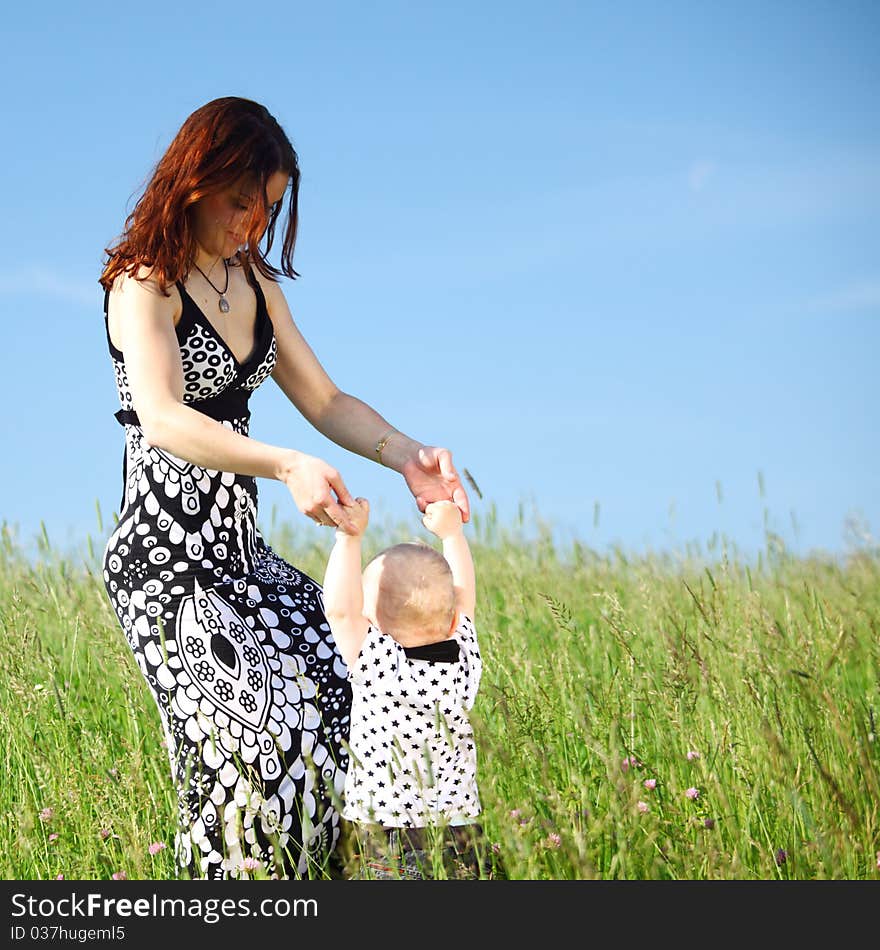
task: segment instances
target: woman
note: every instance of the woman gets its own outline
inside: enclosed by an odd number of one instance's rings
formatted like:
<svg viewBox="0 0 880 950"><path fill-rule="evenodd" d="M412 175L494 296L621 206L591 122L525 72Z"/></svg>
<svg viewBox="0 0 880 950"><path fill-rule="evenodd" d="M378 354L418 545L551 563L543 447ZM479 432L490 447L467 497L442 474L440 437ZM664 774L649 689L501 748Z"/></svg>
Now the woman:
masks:
<svg viewBox="0 0 880 950"><path fill-rule="evenodd" d="M248 438L248 397L270 375L304 418L335 443L401 473L422 512L431 501L451 498L468 518L468 500L447 450L423 445L396 430L375 410L335 386L298 330L276 279L297 276L291 264L297 228L298 158L288 138L263 105L230 96L210 102L189 116L159 163L102 270L107 337L121 406L116 418L125 426L124 486L119 521L106 546L103 573L108 594L161 715L179 798L178 863L189 877L232 878L258 861L278 877L323 875L339 835L338 799L344 784L350 700L347 671L326 625L319 585L273 552L257 531L257 476L286 483L299 511L316 523L354 531L342 507L353 502L340 474L320 458ZM279 271L266 260L287 197Z"/></svg>

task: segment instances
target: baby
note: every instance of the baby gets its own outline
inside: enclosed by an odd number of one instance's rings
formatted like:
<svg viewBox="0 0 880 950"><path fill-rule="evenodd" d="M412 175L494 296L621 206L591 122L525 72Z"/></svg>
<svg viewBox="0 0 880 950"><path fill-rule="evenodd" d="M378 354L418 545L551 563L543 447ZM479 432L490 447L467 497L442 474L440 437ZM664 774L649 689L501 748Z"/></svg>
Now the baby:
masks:
<svg viewBox="0 0 880 950"><path fill-rule="evenodd" d="M346 778L343 817L353 823L361 860L357 877L412 878L429 877L439 854L448 876L477 877L481 870L482 830L476 820L481 812L476 773L476 749L468 714L476 698L482 666L474 625L475 589L474 567L458 507L448 500L427 505L422 523L442 541L442 554L426 543L399 543L379 553L361 573L361 540L369 519L369 503L360 497L346 510L356 529L352 535L339 529L326 568L323 591L325 613L335 640L348 668L353 694L349 768Z"/></svg>

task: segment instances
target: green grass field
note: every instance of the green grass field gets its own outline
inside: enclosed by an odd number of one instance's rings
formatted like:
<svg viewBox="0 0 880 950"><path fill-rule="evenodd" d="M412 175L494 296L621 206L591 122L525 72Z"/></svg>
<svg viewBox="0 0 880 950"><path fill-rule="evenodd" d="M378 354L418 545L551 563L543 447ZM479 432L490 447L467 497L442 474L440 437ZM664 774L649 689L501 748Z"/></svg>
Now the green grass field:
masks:
<svg viewBox="0 0 880 950"><path fill-rule="evenodd" d="M843 559L791 557L772 539L754 564L733 556L717 538L710 553L630 557L620 552L601 554L577 545L561 551L541 524L504 529L490 513L469 528L479 584L477 623L486 668L474 716L485 829L503 856L508 877L518 879L880 879L880 742L876 741L880 688L880 552L864 547ZM0 625L3 781L0 785L0 870L4 879L173 879L172 851L176 806L157 713L106 598L98 567L104 540L89 540L81 554L59 554L45 537L38 557L26 557L13 531L4 525L0 555ZM320 580L331 536L297 543L292 527L281 525L266 535L277 551ZM371 530L366 553L416 532L388 526Z"/></svg>

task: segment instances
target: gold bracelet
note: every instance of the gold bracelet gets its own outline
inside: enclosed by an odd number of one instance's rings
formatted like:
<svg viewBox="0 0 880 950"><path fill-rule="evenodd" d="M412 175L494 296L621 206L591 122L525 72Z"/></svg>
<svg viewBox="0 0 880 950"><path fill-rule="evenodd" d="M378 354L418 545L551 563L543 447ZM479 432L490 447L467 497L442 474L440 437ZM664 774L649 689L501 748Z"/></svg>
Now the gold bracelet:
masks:
<svg viewBox="0 0 880 950"><path fill-rule="evenodd" d="M397 429L391 429L378 440L376 444L375 449L377 460L380 464L384 464L382 458L382 452L390 439L397 433Z"/></svg>

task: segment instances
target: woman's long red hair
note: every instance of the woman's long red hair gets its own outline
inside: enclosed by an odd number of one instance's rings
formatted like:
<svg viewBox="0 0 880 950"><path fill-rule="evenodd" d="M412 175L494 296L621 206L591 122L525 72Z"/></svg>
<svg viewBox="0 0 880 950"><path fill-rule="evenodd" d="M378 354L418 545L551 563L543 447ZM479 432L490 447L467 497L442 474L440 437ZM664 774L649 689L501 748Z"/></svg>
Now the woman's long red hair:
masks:
<svg viewBox="0 0 880 950"><path fill-rule="evenodd" d="M130 274L142 280L145 272L166 291L169 286L184 279L196 260L196 246L191 211L198 200L226 189L245 177L257 185L246 227L247 255L241 255L244 265L253 265L265 277L276 281L282 274L292 278L298 276L292 264L298 221L298 193L300 176L297 154L276 120L261 104L237 97L224 97L205 104L187 118L157 166L140 199L127 218L123 234L115 245L104 250L108 257L99 281L106 291L120 274ZM266 260L273 243L276 224L282 210L283 199L270 208L265 209L267 180L279 170L290 175L290 194L283 236L280 271Z"/></svg>

